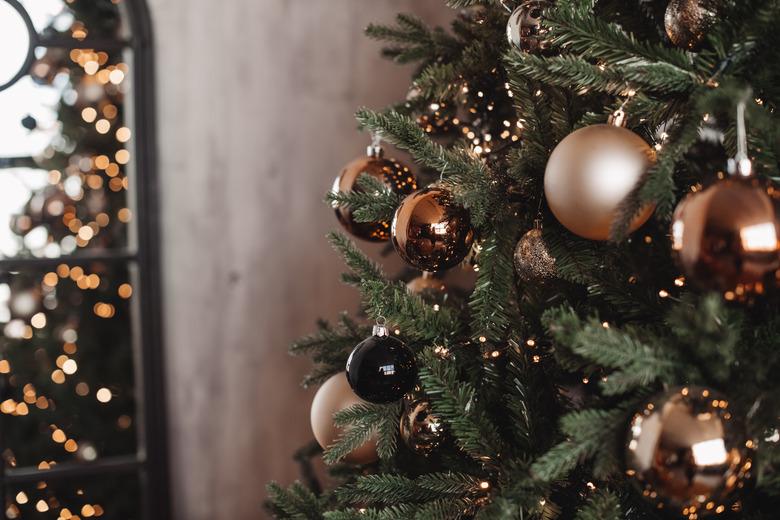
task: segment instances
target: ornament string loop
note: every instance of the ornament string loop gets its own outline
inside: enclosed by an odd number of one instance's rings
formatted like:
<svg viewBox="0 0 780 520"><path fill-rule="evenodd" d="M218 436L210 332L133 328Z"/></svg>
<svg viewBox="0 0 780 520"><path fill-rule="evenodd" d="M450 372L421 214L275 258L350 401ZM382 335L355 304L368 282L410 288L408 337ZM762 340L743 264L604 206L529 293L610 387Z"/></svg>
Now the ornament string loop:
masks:
<svg viewBox="0 0 780 520"><path fill-rule="evenodd" d="M500 0L500 3L505 10L510 13L512 13L514 9L508 5L507 4L506 0Z"/></svg>
<svg viewBox="0 0 780 520"><path fill-rule="evenodd" d="M729 173L733 175L737 174L741 177L752 177L752 163L749 158L745 115L747 100L750 96L750 91L748 90L743 97L737 104L736 124L737 138L737 152L733 159L729 159L728 167Z"/></svg>

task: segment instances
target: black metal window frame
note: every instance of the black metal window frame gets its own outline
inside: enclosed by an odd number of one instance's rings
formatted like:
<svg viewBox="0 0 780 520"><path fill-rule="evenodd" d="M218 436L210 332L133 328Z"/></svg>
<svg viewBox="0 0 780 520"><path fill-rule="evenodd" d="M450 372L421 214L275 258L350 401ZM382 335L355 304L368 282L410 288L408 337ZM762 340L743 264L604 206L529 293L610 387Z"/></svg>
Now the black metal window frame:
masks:
<svg viewBox="0 0 780 520"><path fill-rule="evenodd" d="M8 468L0 463L0 495L5 497L8 486L44 481L61 481L73 478L137 473L140 482L142 517L148 520L168 520L171 516L165 400L161 279L160 273L159 196L158 188L153 37L150 14L145 0L123 0L131 35L126 41L89 37L79 40L63 35L38 36L19 0L4 0L22 13L31 38L27 61L19 74L0 89L12 84L28 73L33 60L35 47L50 47L67 49L96 48L107 50L130 49L133 57L132 89L135 150L135 190L136 246L130 250L113 250L102 252L84 252L52 258L16 258L0 259L0 271L11 271L25 268L52 267L64 262L70 265L84 265L96 261L134 266L137 274L136 281L140 289L134 305L133 332L138 336L134 339L136 391L140 424L137 430L138 447L135 455L108 457L92 463L61 463L45 471L34 467ZM14 165L14 158L0 159L0 169ZM0 451L3 443L2 430L8 423L0 416Z"/></svg>

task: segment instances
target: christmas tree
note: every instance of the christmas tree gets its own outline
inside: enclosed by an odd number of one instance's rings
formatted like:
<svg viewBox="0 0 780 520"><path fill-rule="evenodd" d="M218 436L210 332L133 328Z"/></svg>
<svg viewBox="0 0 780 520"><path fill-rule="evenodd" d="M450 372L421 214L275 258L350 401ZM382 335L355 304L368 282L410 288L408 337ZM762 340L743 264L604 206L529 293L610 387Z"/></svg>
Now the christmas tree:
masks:
<svg viewBox="0 0 780 520"><path fill-rule="evenodd" d="M387 43L382 54L398 62L417 64L409 91L397 105L380 110L358 109L357 121L373 139L367 155L346 165L327 197L345 231L328 236L349 267L343 280L360 291L365 316L343 317L292 346L292 353L310 355L316 365L303 384L320 386L311 409L316 442L297 453L305 478L287 489L270 483L268 507L278 519L538 519L776 518L780 498L777 376L780 372L778 281L780 265L779 193L774 187L780 149L778 34L780 2L761 0L448 0L447 5L458 10L450 29L432 28L413 16L399 15L394 25L370 25L366 35ZM388 242L418 274L409 284L387 277L381 266L367 258L354 238ZM440 276L460 265L477 272L474 285L462 294ZM322 453L335 481L323 491L310 462ZM384 157L380 140L410 153L414 163L408 166Z"/></svg>

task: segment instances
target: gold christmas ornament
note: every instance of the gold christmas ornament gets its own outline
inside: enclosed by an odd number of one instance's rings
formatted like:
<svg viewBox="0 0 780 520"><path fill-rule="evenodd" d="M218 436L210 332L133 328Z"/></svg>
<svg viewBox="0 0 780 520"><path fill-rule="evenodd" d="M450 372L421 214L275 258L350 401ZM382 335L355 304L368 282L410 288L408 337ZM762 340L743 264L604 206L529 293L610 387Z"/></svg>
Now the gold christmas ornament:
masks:
<svg viewBox="0 0 780 520"><path fill-rule="evenodd" d="M711 0L671 0L667 6L665 13L664 22L666 32L673 44L682 48L693 49L697 48L704 38L707 30L716 19L715 1Z"/></svg>
<svg viewBox="0 0 780 520"><path fill-rule="evenodd" d="M310 418L313 434L318 443L324 448L333 444L342 433L343 429L335 425L333 421L334 414L351 406L366 403L355 395L350 386L344 373L338 373L327 380L318 390L311 405ZM356 464L366 464L376 461L378 457L376 446L376 438L372 437L365 443L351 452L344 458L345 462Z"/></svg>
<svg viewBox="0 0 780 520"><path fill-rule="evenodd" d="M358 158L347 164L333 183L332 192L336 193L340 192L345 193L355 190L360 190L357 181L360 175L365 173L381 181L389 190L402 195L406 195L417 189L416 178L409 168L394 159L384 159L382 147L372 145L368 147L366 156ZM356 222L351 208L334 204L334 210L339 221L346 231L359 238L369 241L379 242L389 240L390 223L385 221L375 222Z"/></svg>
<svg viewBox="0 0 780 520"><path fill-rule="evenodd" d="M631 420L626 450L626 473L638 486L645 498L655 503L658 508L681 514L689 519L724 512L738 499L739 492L750 481L754 443L748 439L743 426L730 409L730 402L709 388L685 387L675 389L650 402L635 414Z"/></svg>
<svg viewBox="0 0 780 520"><path fill-rule="evenodd" d="M559 222L572 232L584 238L595 240L608 240L620 204L635 187L655 161L655 151L639 136L630 130L613 125L599 124L578 129L562 140L553 151L546 166L544 188L548 205ZM654 210L654 206L648 204L632 221L629 228L631 233L648 220Z"/></svg>
<svg viewBox="0 0 780 520"><path fill-rule="evenodd" d="M555 276L555 258L551 256L544 240L541 226L538 222L535 227L523 235L517 244L514 254L514 259L515 269L520 279L525 281L534 280L543 280Z"/></svg>
<svg viewBox="0 0 780 520"><path fill-rule="evenodd" d="M400 423L400 436L408 447L416 453L427 456L442 444L445 426L441 419L432 412L430 402L424 399L405 401Z"/></svg>
<svg viewBox="0 0 780 520"><path fill-rule="evenodd" d="M549 47L548 31L542 24L543 19L542 14L544 9L550 6L552 2L541 0L525 0L511 14L508 20L506 31L507 39L510 44L521 51L533 53L543 51Z"/></svg>
<svg viewBox="0 0 780 520"><path fill-rule="evenodd" d="M396 211L392 224L391 233L393 245L401 258L414 267L423 271L435 272L453 267L462 261L468 253L473 242L474 233L471 227L468 211L455 203L449 191L438 187L430 187L418 191L406 197Z"/></svg>
<svg viewBox="0 0 780 520"><path fill-rule="evenodd" d="M719 182L702 191L689 195L678 206L673 217L672 230L672 249L677 261L685 276L701 288L718 290L726 293L727 299L741 299L752 294L759 294L777 283L780 266L780 228L778 194L772 189L768 189L754 180L728 179Z"/></svg>

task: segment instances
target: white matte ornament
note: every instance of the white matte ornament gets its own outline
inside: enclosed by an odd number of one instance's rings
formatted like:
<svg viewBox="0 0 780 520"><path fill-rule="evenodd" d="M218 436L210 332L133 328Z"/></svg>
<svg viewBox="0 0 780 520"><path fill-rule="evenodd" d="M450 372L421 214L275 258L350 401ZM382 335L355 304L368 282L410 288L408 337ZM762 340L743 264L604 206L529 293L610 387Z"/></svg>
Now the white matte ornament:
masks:
<svg viewBox="0 0 780 520"><path fill-rule="evenodd" d="M655 151L639 136L630 130L613 125L599 124L578 129L562 140L553 151L547 163L544 180L545 195L550 209L560 223L572 232L584 238L595 240L608 240L621 203L632 191L655 161ZM629 227L629 232L633 232L648 220L654 210L654 205L647 205L635 216Z"/></svg>

